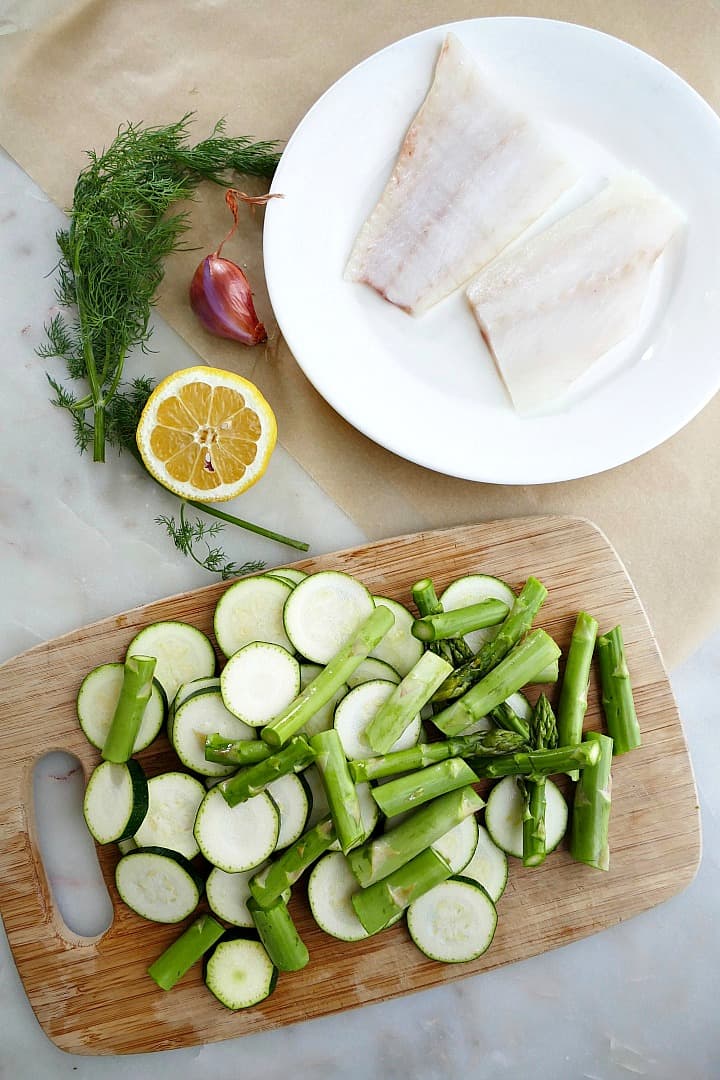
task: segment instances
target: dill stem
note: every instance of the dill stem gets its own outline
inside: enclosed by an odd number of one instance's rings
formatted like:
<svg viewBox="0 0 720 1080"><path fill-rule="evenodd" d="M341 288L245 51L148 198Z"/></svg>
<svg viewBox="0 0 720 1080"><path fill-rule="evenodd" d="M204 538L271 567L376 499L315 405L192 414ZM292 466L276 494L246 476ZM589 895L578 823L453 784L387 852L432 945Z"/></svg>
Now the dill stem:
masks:
<svg viewBox="0 0 720 1080"><path fill-rule="evenodd" d="M191 500L182 500L189 505L198 510L241 528L277 542L301 551L309 551L309 543L288 537L245 520L238 518L218 509L214 505Z"/></svg>
<svg viewBox="0 0 720 1080"><path fill-rule="evenodd" d="M104 404L99 403L94 406L93 435L93 460L96 462L105 462L105 408Z"/></svg>

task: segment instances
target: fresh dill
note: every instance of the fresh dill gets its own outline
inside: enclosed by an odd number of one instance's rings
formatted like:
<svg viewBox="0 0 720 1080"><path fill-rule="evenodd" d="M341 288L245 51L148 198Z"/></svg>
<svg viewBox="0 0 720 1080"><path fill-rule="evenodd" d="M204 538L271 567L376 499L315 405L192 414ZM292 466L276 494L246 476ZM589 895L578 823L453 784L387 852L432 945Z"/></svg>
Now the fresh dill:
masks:
<svg viewBox="0 0 720 1080"><path fill-rule="evenodd" d="M92 444L94 461L104 461L106 441L124 449L125 422L139 392L131 390L127 403L113 409L129 353L134 349L146 350L151 333L150 315L163 274L165 257L178 248L190 222L186 211L170 212L174 203L190 198L203 179L226 186L235 174L272 177L279 157L276 144L226 136L223 121L217 123L210 137L192 146L187 141L191 113L174 124L156 128L130 124L120 129L112 144L103 152L87 151L89 162L76 181L68 228L57 233L60 258L57 267L56 298L62 310L45 327L47 340L38 351L42 357L63 359L70 379L85 381L87 393L76 393L53 378L54 404L71 412L76 442L82 452Z"/></svg>
<svg viewBox="0 0 720 1080"><path fill-rule="evenodd" d="M185 503L181 502L178 524L173 516L160 516L155 519L157 524L163 525L177 549L208 571L220 575L223 580L262 570L265 564L258 561L249 561L241 564L228 560L221 548L212 546L211 541L215 539L225 526L219 521L207 524L198 518L190 522L185 516ZM195 551L200 546L200 552Z"/></svg>

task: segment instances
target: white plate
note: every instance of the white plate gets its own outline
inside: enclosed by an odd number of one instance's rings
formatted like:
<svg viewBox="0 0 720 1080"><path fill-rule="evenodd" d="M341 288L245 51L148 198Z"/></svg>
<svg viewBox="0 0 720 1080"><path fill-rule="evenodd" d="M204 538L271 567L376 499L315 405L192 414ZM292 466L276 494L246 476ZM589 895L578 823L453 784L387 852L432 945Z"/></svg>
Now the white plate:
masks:
<svg viewBox="0 0 720 1080"><path fill-rule="evenodd" d="M541 19L490 17L429 29L388 47L353 69L323 95L302 121L285 150L272 186L286 196L267 205L264 240L265 268L273 309L290 348L313 385L344 418L372 439L401 456L442 473L479 481L509 484L536 484L585 476L617 466L657 446L692 419L720 387L720 120L698 94L662 64L623 42L588 28ZM555 413L523 419L514 412L460 290L417 320L384 301L369 287L343 280L344 266L358 230L382 192L407 128L429 86L442 39L451 28L504 91L550 125L570 156L580 160L584 179L562 203L564 210L584 199L610 175L627 168L640 171L678 204L689 219L685 237L659 260L639 330L600 360Z"/></svg>

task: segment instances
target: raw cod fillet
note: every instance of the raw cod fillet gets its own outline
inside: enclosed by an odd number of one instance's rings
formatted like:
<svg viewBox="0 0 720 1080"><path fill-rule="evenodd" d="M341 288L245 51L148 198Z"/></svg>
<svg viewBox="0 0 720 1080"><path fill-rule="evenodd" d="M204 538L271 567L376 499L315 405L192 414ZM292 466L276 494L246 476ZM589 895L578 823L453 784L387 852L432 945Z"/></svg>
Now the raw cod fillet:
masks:
<svg viewBox="0 0 720 1080"><path fill-rule="evenodd" d="M345 278L369 284L390 302L411 313L418 315L459 287L542 214L575 180L575 170L546 144L527 118L504 105L487 87L471 55L452 33L443 44L430 90L407 134L384 194L359 233L346 268Z"/></svg>
<svg viewBox="0 0 720 1080"><path fill-rule="evenodd" d="M597 196L525 243L499 257L476 276L467 289L468 300L518 413L535 412L556 401L597 359L636 328L655 261L684 220L679 210L643 178L629 173L610 182Z"/></svg>

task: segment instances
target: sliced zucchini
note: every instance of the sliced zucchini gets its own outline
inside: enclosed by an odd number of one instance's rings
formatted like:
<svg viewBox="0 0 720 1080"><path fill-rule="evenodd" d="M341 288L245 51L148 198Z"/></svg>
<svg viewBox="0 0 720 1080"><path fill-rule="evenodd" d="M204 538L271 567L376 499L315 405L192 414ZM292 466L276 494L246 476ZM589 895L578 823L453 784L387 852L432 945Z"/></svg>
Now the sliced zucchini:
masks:
<svg viewBox="0 0 720 1080"><path fill-rule="evenodd" d="M478 824L476 816L472 815L467 817L442 837L431 845L434 851L445 859L454 874L458 874L465 868L472 858L477 847L478 837Z"/></svg>
<svg viewBox="0 0 720 1080"><path fill-rule="evenodd" d="M127 656L137 655L154 656L157 660L155 676L161 684L169 702L173 701L180 685L197 679L214 675L216 667L216 659L213 647L206 635L190 624L178 621L165 621L152 624L140 631L128 645Z"/></svg>
<svg viewBox="0 0 720 1080"><path fill-rule="evenodd" d="M267 998L275 989L278 973L257 935L246 931L244 936L233 936L231 932L219 942L205 963L205 982L208 988L221 1003L232 1011L250 1007Z"/></svg>
<svg viewBox="0 0 720 1080"><path fill-rule="evenodd" d="M462 870L463 877L469 878L481 884L494 903L498 901L505 889L508 877L508 861L506 855L493 841L485 827L478 825L478 842L473 856L468 864Z"/></svg>
<svg viewBox="0 0 720 1080"><path fill-rule="evenodd" d="M121 764L103 762L95 768L87 784L83 804L83 814L89 830L99 844L125 840L132 837L141 824L148 810L148 783L143 770L137 761L131 759Z"/></svg>
<svg viewBox="0 0 720 1080"><path fill-rule="evenodd" d="M276 804L280 817L279 831L275 850L281 850L293 843L302 835L305 830L312 806L312 795L310 787L301 774L289 773L269 783L266 790Z"/></svg>
<svg viewBox="0 0 720 1080"><path fill-rule="evenodd" d="M310 829L329 814L329 806L322 778L316 766L312 764L300 774L310 790L311 800L311 810L306 825L306 829Z"/></svg>
<svg viewBox="0 0 720 1080"><path fill-rule="evenodd" d="M195 772L207 777L225 777L236 771L236 766L227 766L205 760L205 736L217 733L231 740L252 740L256 738L256 730L232 714L225 706L220 692L216 689L207 689L187 697L175 712L170 737L171 743L182 763Z"/></svg>
<svg viewBox="0 0 720 1080"><path fill-rule="evenodd" d="M378 680L384 680L397 685L402 679L397 671L389 664L371 655L363 661L348 679L347 685L351 689L363 683Z"/></svg>
<svg viewBox="0 0 720 1080"><path fill-rule="evenodd" d="M296 650L308 660L317 664L325 664L344 646L374 609L372 597L364 585L349 575L335 571L325 571L307 577L294 588L286 600L284 611L284 623L286 632Z"/></svg>
<svg viewBox="0 0 720 1080"><path fill-rule="evenodd" d="M343 941L357 941L365 938L369 935L360 922L352 906L351 897L361 889L358 882L351 870L345 856L340 852L331 851L320 859L312 869L308 882L308 899L313 916L322 930Z"/></svg>
<svg viewBox="0 0 720 1080"><path fill-rule="evenodd" d="M205 794L197 813L194 831L197 846L208 861L229 873L235 873L253 869L265 861L275 850L279 833L279 813L274 801L265 791L233 807L229 807L220 790L214 788Z"/></svg>
<svg viewBox="0 0 720 1080"><path fill-rule="evenodd" d="M250 878L256 870L234 873L228 873L217 867L213 867L206 881L206 894L208 903L211 909L218 917L235 926L250 928L254 925L252 918L247 908L247 901L251 895L248 884Z"/></svg>
<svg viewBox="0 0 720 1080"><path fill-rule="evenodd" d="M80 725L89 742L102 751L110 728L122 686L125 666L121 663L107 663L93 669L82 682L77 698L77 712ZM157 680L153 678L153 686L133 748L133 754L138 753L149 746L161 730L166 715L166 702L164 690Z"/></svg>
<svg viewBox="0 0 720 1080"><path fill-rule="evenodd" d="M221 690L225 705L232 714L253 727L263 726L294 700L300 690L300 668L294 657L281 645L260 641L256 641L242 647L228 661L221 675Z"/></svg>
<svg viewBox="0 0 720 1080"><path fill-rule="evenodd" d="M382 680L375 680L358 685L336 706L334 726L339 735L348 759L353 760L375 756L373 752L365 737L365 731L379 708L395 690L395 684ZM418 714L391 748L390 752L409 748L417 744L421 728L421 720Z"/></svg>
<svg viewBox="0 0 720 1080"><path fill-rule="evenodd" d="M348 692L348 686L344 683L335 693L326 704L317 711L304 726L303 733L308 737L333 728L334 713L336 706ZM322 666L303 662L300 666L300 687L301 691L323 670Z"/></svg>
<svg viewBox="0 0 720 1080"><path fill-rule="evenodd" d="M138 849L138 845L132 836L123 840L118 841L118 849L121 855L125 855Z"/></svg>
<svg viewBox="0 0 720 1080"><path fill-rule="evenodd" d="M116 885L121 899L135 912L148 920L161 923L177 923L189 916L198 905L202 891L202 880L187 859L177 852L160 847L140 848L125 855L118 862L115 874Z"/></svg>
<svg viewBox="0 0 720 1080"><path fill-rule="evenodd" d="M283 618L284 603L292 591L291 584L272 577L261 576L240 580L231 586L220 599L215 609L214 622L215 637L225 656L229 657L246 645L254 641L262 641L279 645L292 653L293 647L284 629Z"/></svg>
<svg viewBox="0 0 720 1080"><path fill-rule="evenodd" d="M293 567L283 567L272 570L268 572L269 576L276 577L286 581L293 587L309 576L306 572Z"/></svg>
<svg viewBox="0 0 720 1080"><path fill-rule="evenodd" d="M199 852L193 833L195 818L199 807L206 793L202 784L195 778L181 772L168 772L154 777L148 781L148 811L134 838L140 848L159 847L180 853L187 859L191 859Z"/></svg>
<svg viewBox="0 0 720 1080"><path fill-rule="evenodd" d="M475 881L462 877L454 877L437 885L409 906L407 912L407 925L411 938L422 953L431 959L447 963L458 963L471 961L482 955L492 943L497 923L497 914L494 904L483 888Z"/></svg>
<svg viewBox="0 0 720 1080"><path fill-rule="evenodd" d="M505 777L492 788L485 809L485 823L491 838L495 844L508 854L522 859L523 851L523 796L514 777ZM546 849L548 853L556 848L566 833L568 820L568 808L562 793L552 781L546 780Z"/></svg>
<svg viewBox="0 0 720 1080"><path fill-rule="evenodd" d="M187 700L191 697L203 692L219 690L220 686L220 676L211 676L194 680L183 684L179 687L174 700L171 705L171 710L176 711Z"/></svg>
<svg viewBox="0 0 720 1080"><path fill-rule="evenodd" d="M372 657L386 662L402 677L408 674L420 658L424 650L423 643L412 635L411 630L414 618L406 608L395 600L380 596L374 596L374 605L388 608L392 613L395 620L394 624L376 648L371 652Z"/></svg>
<svg viewBox="0 0 720 1080"><path fill-rule="evenodd" d="M443 592L439 599L445 611L455 610L493 598L500 600L511 608L515 600L515 593L507 583L493 576L481 574L471 574L456 580ZM473 631L464 637L472 651L476 653L485 642L493 639L497 635L501 623L497 625Z"/></svg>

